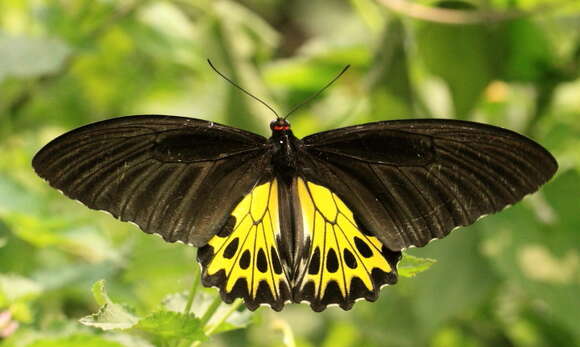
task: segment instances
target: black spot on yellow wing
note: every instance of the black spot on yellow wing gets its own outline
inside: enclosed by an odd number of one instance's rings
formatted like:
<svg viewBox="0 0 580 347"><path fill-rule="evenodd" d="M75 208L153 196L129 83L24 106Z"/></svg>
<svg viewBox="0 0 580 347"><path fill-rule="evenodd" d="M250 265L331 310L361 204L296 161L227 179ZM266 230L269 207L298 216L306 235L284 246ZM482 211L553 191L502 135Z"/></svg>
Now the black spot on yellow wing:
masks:
<svg viewBox="0 0 580 347"><path fill-rule="evenodd" d="M295 302L308 301L314 311L321 311L331 304L336 304L348 311L357 299L363 298L374 302L378 297L381 286L387 284L394 284L397 280L396 265L402 253L389 251L373 234L361 227L354 217L352 212L339 197L327 188L298 178L297 183L298 200L301 210L305 244L310 244L303 268L303 272L297 280L293 289Z"/></svg>
<svg viewBox="0 0 580 347"><path fill-rule="evenodd" d="M239 242L239 238L235 237L237 238L233 238L226 247L223 253L223 257L229 259L233 258L237 251Z"/></svg>
<svg viewBox="0 0 580 347"><path fill-rule="evenodd" d="M278 205L278 189L276 179L256 187L236 206L223 229L212 238L207 245L198 250L198 259L203 268L202 283L206 286L215 286L219 288L222 297L225 302L230 303L236 298L243 298L247 307L251 310L255 310L260 304L268 304L274 309L278 311L282 309L285 302L291 299L289 282L283 269L277 248L280 237L280 229Z"/></svg>

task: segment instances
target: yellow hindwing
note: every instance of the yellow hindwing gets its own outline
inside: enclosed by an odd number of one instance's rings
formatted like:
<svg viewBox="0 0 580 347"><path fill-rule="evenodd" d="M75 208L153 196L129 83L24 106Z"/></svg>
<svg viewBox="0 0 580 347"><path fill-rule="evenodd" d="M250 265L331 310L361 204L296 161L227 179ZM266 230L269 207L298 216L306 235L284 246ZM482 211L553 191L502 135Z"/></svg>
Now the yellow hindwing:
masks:
<svg viewBox="0 0 580 347"><path fill-rule="evenodd" d="M305 244L310 244L306 261L300 283L297 283L298 289L297 301L309 301L314 310L322 310L329 304L337 304L348 310L357 298L376 300L381 284L392 284L397 280L394 268L396 261L389 265L389 256L398 254L388 251L376 237L365 231L356 223L353 213L338 196L326 187L298 178L297 188L302 217Z"/></svg>
<svg viewBox="0 0 580 347"><path fill-rule="evenodd" d="M255 187L234 209L227 224L222 231L212 238L207 245L200 249L204 284L219 287L222 295L226 301L231 302L234 298L243 297L249 309L255 309L261 304L268 304L276 310L281 310L285 301L290 298L288 281L280 259L278 248L278 241L280 233L278 194L278 183L274 180Z"/></svg>

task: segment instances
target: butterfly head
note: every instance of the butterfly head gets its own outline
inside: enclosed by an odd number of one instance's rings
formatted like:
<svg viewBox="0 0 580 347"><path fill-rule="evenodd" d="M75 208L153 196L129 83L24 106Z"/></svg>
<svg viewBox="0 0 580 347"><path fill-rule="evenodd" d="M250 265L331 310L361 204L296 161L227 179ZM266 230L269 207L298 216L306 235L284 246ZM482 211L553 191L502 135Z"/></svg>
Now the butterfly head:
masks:
<svg viewBox="0 0 580 347"><path fill-rule="evenodd" d="M270 127L273 132L283 132L288 131L290 130L290 126L289 122L282 118L277 118L277 119L273 121L270 123Z"/></svg>

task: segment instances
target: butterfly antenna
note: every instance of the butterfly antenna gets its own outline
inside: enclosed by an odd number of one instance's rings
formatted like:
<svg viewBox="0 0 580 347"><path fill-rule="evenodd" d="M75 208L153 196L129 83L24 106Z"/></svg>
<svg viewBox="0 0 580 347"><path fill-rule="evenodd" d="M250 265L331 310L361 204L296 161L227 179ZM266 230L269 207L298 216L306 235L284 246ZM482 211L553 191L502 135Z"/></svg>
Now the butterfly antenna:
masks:
<svg viewBox="0 0 580 347"><path fill-rule="evenodd" d="M337 80L350 68L350 65L346 65L342 70L342 71L322 88L316 93L300 103L292 108L290 112L287 113L285 117L282 119L286 119L293 113L297 110L310 102L321 94Z"/></svg>
<svg viewBox="0 0 580 347"><path fill-rule="evenodd" d="M206 59L211 68L219 75L235 87L262 104L266 107L271 111L272 111L277 118L280 118L277 112L270 106L265 102L254 95L252 94L248 91L240 86L231 79L226 76L217 69L213 64L210 59Z"/></svg>

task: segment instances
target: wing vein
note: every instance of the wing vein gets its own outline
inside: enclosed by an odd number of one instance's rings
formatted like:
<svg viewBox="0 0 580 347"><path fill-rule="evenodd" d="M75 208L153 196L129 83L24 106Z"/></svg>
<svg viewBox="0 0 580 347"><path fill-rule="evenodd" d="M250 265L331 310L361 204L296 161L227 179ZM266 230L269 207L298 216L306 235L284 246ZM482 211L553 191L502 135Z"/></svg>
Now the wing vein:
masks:
<svg viewBox="0 0 580 347"><path fill-rule="evenodd" d="M395 225L399 226L398 233L402 239L407 241L407 236L403 230L404 225L403 221L412 219L411 213L406 199L402 198L397 192L389 188L382 177L378 174L375 167L369 165L370 168L383 187L385 192L391 197L391 201L395 200L403 207L397 208L394 203L392 205L393 211L398 211L405 215L396 219L394 217L393 219ZM414 225L410 224L408 228L417 241L419 238L418 230L416 230ZM390 214L390 210L383 205L383 209ZM393 193L397 193L398 199L394 197Z"/></svg>

